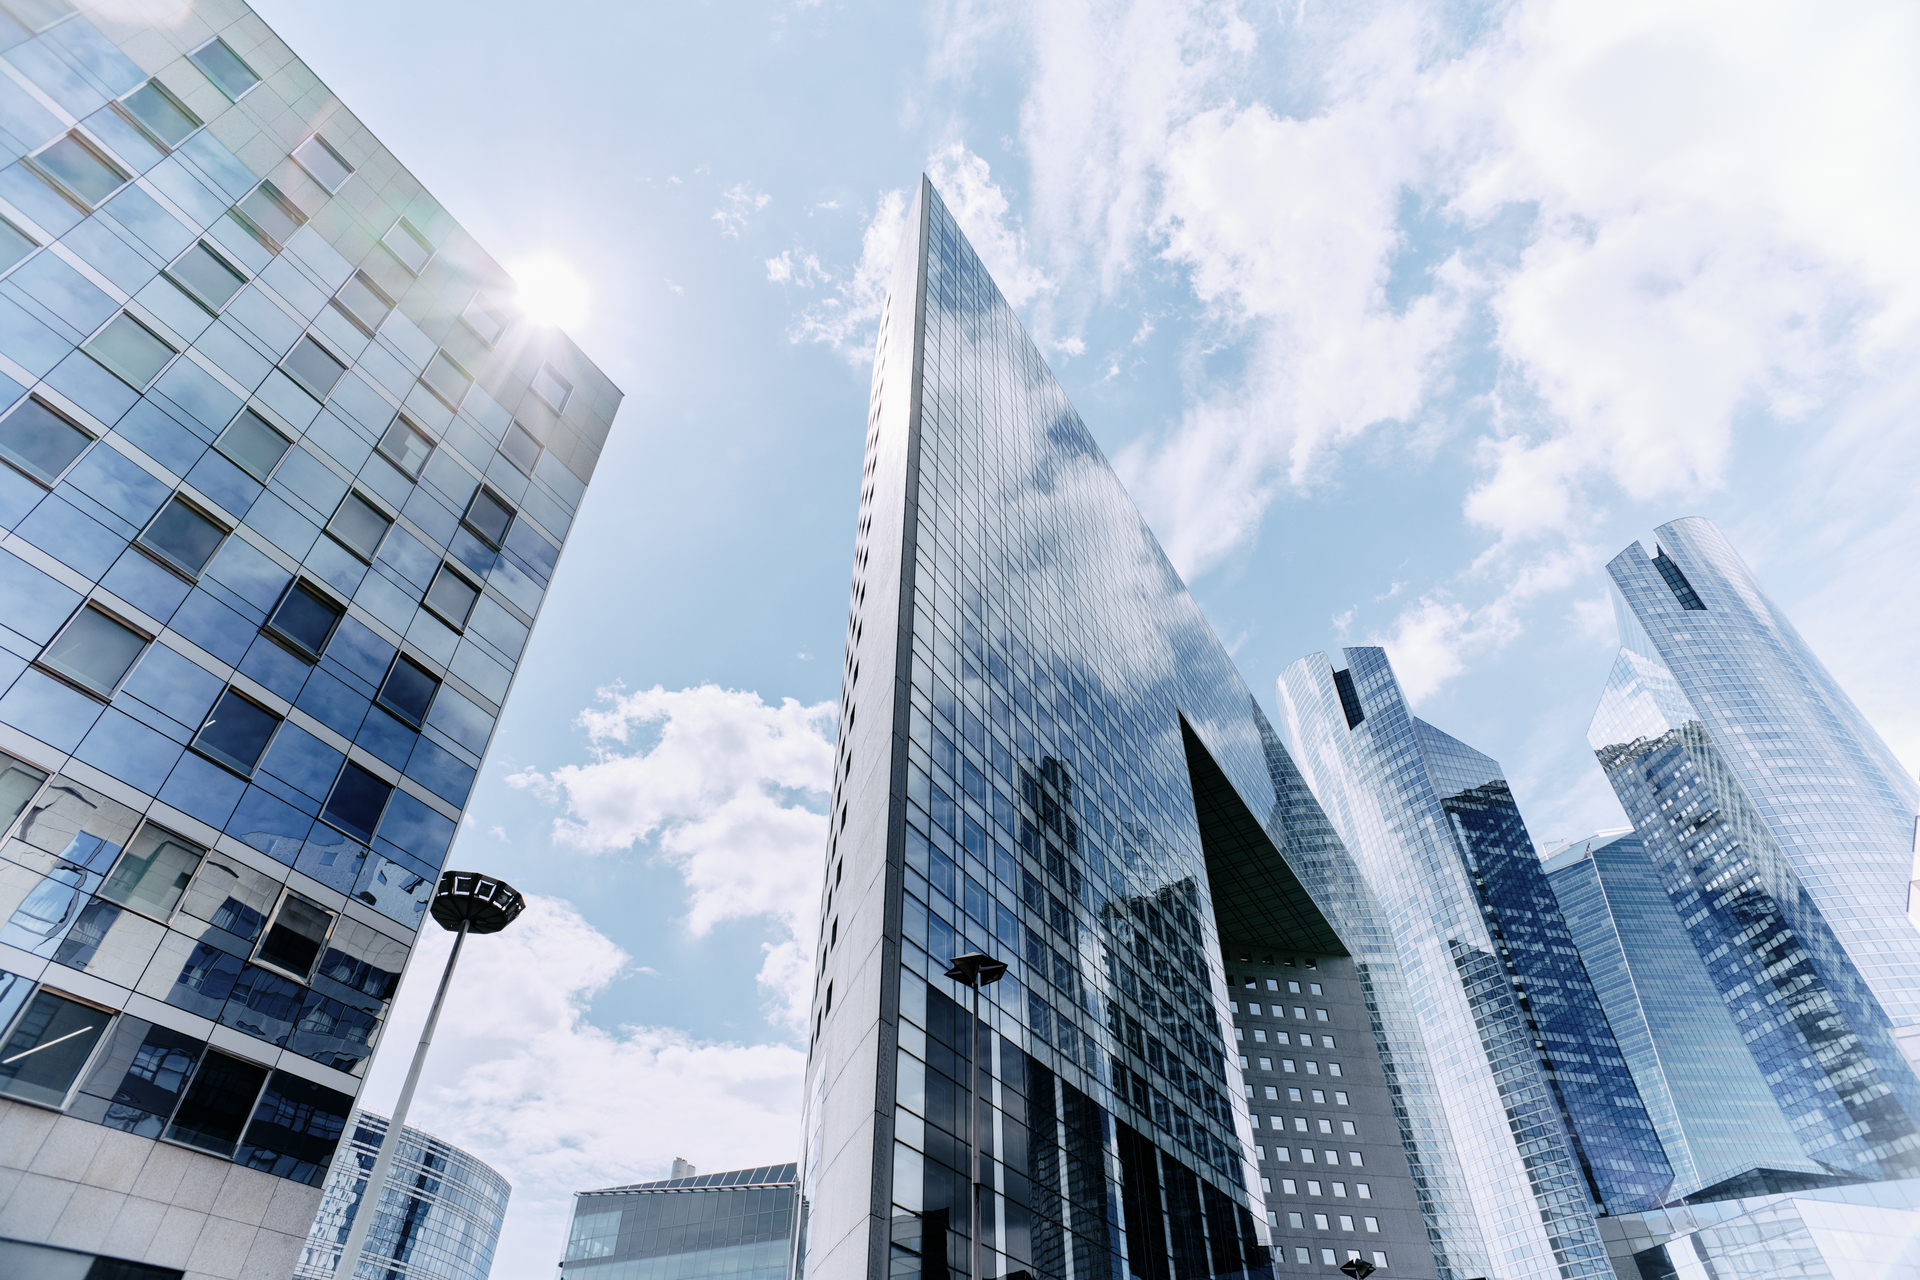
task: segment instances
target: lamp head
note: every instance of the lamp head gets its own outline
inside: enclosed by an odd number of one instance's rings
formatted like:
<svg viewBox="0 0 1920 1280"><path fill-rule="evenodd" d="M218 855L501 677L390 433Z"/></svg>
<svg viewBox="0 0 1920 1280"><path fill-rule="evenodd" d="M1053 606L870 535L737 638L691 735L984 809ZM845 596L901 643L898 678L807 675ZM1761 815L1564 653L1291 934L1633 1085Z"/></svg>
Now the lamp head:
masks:
<svg viewBox="0 0 1920 1280"><path fill-rule="evenodd" d="M442 874L431 905L432 918L449 931L457 931L464 922L471 934L487 934L500 932L524 910L525 900L517 891L503 881L475 873L447 871Z"/></svg>
<svg viewBox="0 0 1920 1280"><path fill-rule="evenodd" d="M1007 972L1007 963L981 953L969 953L954 957L946 976L974 987L990 984L1000 979Z"/></svg>

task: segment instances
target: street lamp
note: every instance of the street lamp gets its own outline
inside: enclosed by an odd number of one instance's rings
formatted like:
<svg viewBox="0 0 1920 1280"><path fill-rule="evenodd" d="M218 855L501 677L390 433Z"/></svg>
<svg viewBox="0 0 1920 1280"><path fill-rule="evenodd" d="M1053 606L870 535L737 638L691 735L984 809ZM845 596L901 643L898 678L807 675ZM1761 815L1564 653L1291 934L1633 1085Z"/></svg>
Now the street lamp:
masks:
<svg viewBox="0 0 1920 1280"><path fill-rule="evenodd" d="M457 935L399 1098L384 1135L335 1273L336 1280L355 1280L364 1246L385 1182L464 941L469 934L499 933L523 911L526 900L504 881L472 873L448 871L442 875L431 904L432 919Z"/></svg>
<svg viewBox="0 0 1920 1280"><path fill-rule="evenodd" d="M975 1064L980 986L998 981L1007 971L1007 963L980 953L970 953L954 957L946 976L969 986L972 992L971 1018L967 1030L970 1102L968 1124L969 1166L969 1280L979 1280L980 1192L977 1139L979 1121L978 1100L978 1072Z"/></svg>

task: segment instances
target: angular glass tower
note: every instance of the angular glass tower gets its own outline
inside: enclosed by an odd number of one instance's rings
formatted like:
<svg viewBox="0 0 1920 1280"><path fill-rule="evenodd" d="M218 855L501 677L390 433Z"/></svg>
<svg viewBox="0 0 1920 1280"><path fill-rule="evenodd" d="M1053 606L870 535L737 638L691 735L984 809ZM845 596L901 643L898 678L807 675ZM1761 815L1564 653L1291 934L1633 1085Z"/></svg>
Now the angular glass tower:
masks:
<svg viewBox="0 0 1920 1280"><path fill-rule="evenodd" d="M793 1256L797 1166L789 1164L684 1177L576 1193L575 1210L559 1275L565 1280L787 1280Z"/></svg>
<svg viewBox="0 0 1920 1280"><path fill-rule="evenodd" d="M1711 523L1692 517L1662 526L1653 558L1636 543L1610 562L1622 647L1588 734L1591 742L1694 949L1808 1157L1834 1173L1872 1179L1920 1174L1920 1086L1899 1039L1920 1030L1920 935L1906 916L1919 790Z"/></svg>
<svg viewBox="0 0 1920 1280"><path fill-rule="evenodd" d="M0 1126L0 1238L180 1271L283 1276L293 1269L417 929L620 395L570 341L515 317L510 279L251 11L232 0L174 10L42 0L0 3L0 466Z"/></svg>
<svg viewBox="0 0 1920 1280"><path fill-rule="evenodd" d="M1660 1205L1672 1180L1671 1170L1562 918L1498 763L1412 716L1382 649L1348 648L1339 669L1322 653L1292 663L1278 683L1285 727L1308 783L1385 906L1432 1059L1449 1064L1438 1086L1481 1221L1494 1233L1495 1267L1502 1275L1536 1270L1572 1277L1611 1275L1594 1216Z"/></svg>
<svg viewBox="0 0 1920 1280"><path fill-rule="evenodd" d="M981 1275L1165 1280L1306 1270L1331 1276L1339 1262L1380 1251L1395 1272L1463 1278L1489 1272L1384 916L1220 646L1027 335L931 186L922 180L895 268L878 338L861 485L804 1113L799 1274L807 1280L967 1274L973 1206L979 1207ZM1341 985L1341 1025L1304 1018L1289 1034L1331 1034L1289 1056L1350 1064L1370 1117L1350 1146L1330 1098L1261 1110L1306 1120L1323 1180L1396 1187L1375 1232L1325 1184L1308 1260L1275 1256L1256 1154L1222 955L1316 957ZM966 989L943 975L958 952L988 952L1011 965L971 1018ZM1279 961L1233 961L1237 982L1279 980ZM1302 1186L1289 1207L1313 1223ZM1245 1031L1279 1028L1265 1013Z"/></svg>

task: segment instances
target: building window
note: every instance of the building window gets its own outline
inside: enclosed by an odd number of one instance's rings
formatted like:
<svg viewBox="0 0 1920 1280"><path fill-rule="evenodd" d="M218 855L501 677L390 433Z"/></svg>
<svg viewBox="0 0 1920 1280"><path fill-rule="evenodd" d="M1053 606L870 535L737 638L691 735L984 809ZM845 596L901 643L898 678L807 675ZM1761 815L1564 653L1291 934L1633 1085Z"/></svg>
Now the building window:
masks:
<svg viewBox="0 0 1920 1280"><path fill-rule="evenodd" d="M194 749L246 776L250 776L280 722L279 718L233 689L228 687L192 741Z"/></svg>
<svg viewBox="0 0 1920 1280"><path fill-rule="evenodd" d="M1357 1193L1360 1198L1371 1198L1370 1184L1362 1182L1356 1184L1356 1189Z"/></svg>
<svg viewBox="0 0 1920 1280"><path fill-rule="evenodd" d="M394 788L358 764L348 761L338 776L321 815L323 819L365 842L370 842L386 804Z"/></svg>
<svg viewBox="0 0 1920 1280"><path fill-rule="evenodd" d="M336 194L354 172L354 168L317 132L292 149L291 157L330 194Z"/></svg>
<svg viewBox="0 0 1920 1280"><path fill-rule="evenodd" d="M494 345L505 331L506 322L497 312L483 305L480 295L476 295L462 312L461 320L484 342L490 346Z"/></svg>
<svg viewBox="0 0 1920 1280"><path fill-rule="evenodd" d="M1315 1013L1316 1020L1327 1021L1329 1018L1328 1010L1324 1008L1316 1008Z"/></svg>
<svg viewBox="0 0 1920 1280"><path fill-rule="evenodd" d="M203 241L197 241L168 268L168 277L213 313L219 313L246 283L246 277Z"/></svg>
<svg viewBox="0 0 1920 1280"><path fill-rule="evenodd" d="M555 372L550 364L543 363L532 380L531 388L542 401L557 414L563 412L573 391L572 384Z"/></svg>
<svg viewBox="0 0 1920 1280"><path fill-rule="evenodd" d="M57 637L42 652L40 664L103 698L111 698L150 640L91 604L80 608Z"/></svg>
<svg viewBox="0 0 1920 1280"><path fill-rule="evenodd" d="M120 99L119 103L125 115L166 150L174 149L199 127L202 121L155 79L150 80Z"/></svg>
<svg viewBox="0 0 1920 1280"><path fill-rule="evenodd" d="M1301 1089L1289 1087L1288 1092L1288 1101L1298 1102L1302 1101Z"/></svg>
<svg viewBox="0 0 1920 1280"><path fill-rule="evenodd" d="M1263 1043L1267 1042L1267 1034L1265 1030L1261 1029L1255 1029L1254 1036L1256 1042Z"/></svg>
<svg viewBox="0 0 1920 1280"><path fill-rule="evenodd" d="M1264 1071L1272 1071L1271 1058L1262 1057L1259 1060L1260 1069Z"/></svg>
<svg viewBox="0 0 1920 1280"><path fill-rule="evenodd" d="M570 1261L610 1256L614 1252L623 1213L617 1209L598 1213L580 1215L572 1222L565 1260Z"/></svg>
<svg viewBox="0 0 1920 1280"><path fill-rule="evenodd" d="M499 449L515 467L529 475L533 473L541 452L541 444L521 425L516 421L511 423Z"/></svg>
<svg viewBox="0 0 1920 1280"><path fill-rule="evenodd" d="M1273 1086L1265 1086L1264 1097L1269 1100L1277 1100L1277 1089Z"/></svg>
<svg viewBox="0 0 1920 1280"><path fill-rule="evenodd" d="M1343 1135L1350 1136L1355 1136L1355 1127L1354 1122L1344 1120L1340 1122Z"/></svg>
<svg viewBox="0 0 1920 1280"><path fill-rule="evenodd" d="M1330 1248L1324 1248L1320 1250L1322 1265L1331 1266L1336 1264L1334 1250Z"/></svg>
<svg viewBox="0 0 1920 1280"><path fill-rule="evenodd" d="M93 442L94 437L36 398L29 397L0 423L0 458L41 484L51 487Z"/></svg>
<svg viewBox="0 0 1920 1280"><path fill-rule="evenodd" d="M1305 1247L1296 1247L1294 1251L1296 1263L1303 1265L1310 1264L1311 1260L1310 1250Z"/></svg>
<svg viewBox="0 0 1920 1280"><path fill-rule="evenodd" d="M267 1076L268 1068L210 1051L206 1053L166 1132L166 1138L225 1157L231 1157Z"/></svg>
<svg viewBox="0 0 1920 1280"><path fill-rule="evenodd" d="M189 58L226 96L236 101L260 82L260 78L235 51L217 36L190 53Z"/></svg>
<svg viewBox="0 0 1920 1280"><path fill-rule="evenodd" d="M333 915L318 905L289 892L283 900L271 926L267 928L254 958L303 981L309 978L332 925Z"/></svg>
<svg viewBox="0 0 1920 1280"><path fill-rule="evenodd" d="M1310 1060L1305 1063L1306 1072L1309 1074L1319 1074L1319 1063Z"/></svg>
<svg viewBox="0 0 1920 1280"><path fill-rule="evenodd" d="M190 579L196 578L223 543L229 531L209 518L176 494L161 510L140 536L141 545Z"/></svg>
<svg viewBox="0 0 1920 1280"><path fill-rule="evenodd" d="M1310 994L1317 995L1323 994L1321 985L1317 983L1308 983L1308 989Z"/></svg>
<svg viewBox="0 0 1920 1280"><path fill-rule="evenodd" d="M273 252L279 252L283 245L307 220L306 215L270 181L262 181L234 207L245 226Z"/></svg>
<svg viewBox="0 0 1920 1280"><path fill-rule="evenodd" d="M216 447L229 459L255 479L264 484L292 442L252 409L246 408L240 413L216 441Z"/></svg>
<svg viewBox="0 0 1920 1280"><path fill-rule="evenodd" d="M1324 1134L1332 1134L1332 1126L1330 1120L1322 1118L1318 1120L1318 1131Z"/></svg>
<svg viewBox="0 0 1920 1280"><path fill-rule="evenodd" d="M1342 1073L1340 1064L1336 1062L1331 1062L1327 1064L1328 1074L1335 1077L1339 1077Z"/></svg>
<svg viewBox="0 0 1920 1280"><path fill-rule="evenodd" d="M1358 1151L1349 1151L1348 1156L1349 1164L1355 1167L1363 1167L1362 1153Z"/></svg>
<svg viewBox="0 0 1920 1280"><path fill-rule="evenodd" d="M1330 1184L1332 1193L1337 1198L1346 1198L1347 1194L1346 1183L1335 1181Z"/></svg>
<svg viewBox="0 0 1920 1280"><path fill-rule="evenodd" d="M403 217L396 222L382 238L381 242L413 275L420 275L433 256L434 250L423 234L407 219Z"/></svg>
<svg viewBox="0 0 1920 1280"><path fill-rule="evenodd" d="M324 403L333 388L345 371L345 363L308 335L302 338L282 361L281 368L316 399Z"/></svg>
<svg viewBox="0 0 1920 1280"><path fill-rule="evenodd" d="M1288 1194L1294 1194L1296 1191L1296 1185L1293 1179L1282 1179L1281 1184L1283 1193Z"/></svg>
<svg viewBox="0 0 1920 1280"><path fill-rule="evenodd" d="M341 288L333 300L335 306L369 336L376 333L392 310L395 303L362 271L356 271Z"/></svg>
<svg viewBox="0 0 1920 1280"><path fill-rule="evenodd" d="M100 890L101 897L165 922L171 916L205 853L202 849L152 824L145 824L127 848Z"/></svg>
<svg viewBox="0 0 1920 1280"><path fill-rule="evenodd" d="M120 312L84 344L83 349L101 365L139 391L144 391L177 354L170 344L125 312Z"/></svg>
<svg viewBox="0 0 1920 1280"><path fill-rule="evenodd" d="M38 246L38 242L4 218L0 218L0 274L9 271L32 253Z"/></svg>
<svg viewBox="0 0 1920 1280"><path fill-rule="evenodd" d="M380 702L400 718L417 727L421 725L440 686L438 679L407 657L402 656L396 659L379 691Z"/></svg>
<svg viewBox="0 0 1920 1280"><path fill-rule="evenodd" d="M1295 1229L1304 1229L1304 1221L1303 1214L1298 1212L1288 1212L1289 1227Z"/></svg>
<svg viewBox="0 0 1920 1280"><path fill-rule="evenodd" d="M1293 1016L1297 1019L1305 1019L1307 1015L1304 1007L1295 1006L1293 1009Z"/></svg>
<svg viewBox="0 0 1920 1280"><path fill-rule="evenodd" d="M1384 1269L1388 1266L1387 1256L1383 1251L1372 1251L1371 1256L1376 1269Z"/></svg>
<svg viewBox="0 0 1920 1280"><path fill-rule="evenodd" d="M1363 1219L1364 1227L1367 1232L1377 1233L1379 1229L1377 1217L1368 1216Z"/></svg>
<svg viewBox="0 0 1920 1280"><path fill-rule="evenodd" d="M371 562L393 521L358 493L351 490L341 503L327 527L328 532L362 559Z"/></svg>
<svg viewBox="0 0 1920 1280"><path fill-rule="evenodd" d="M1321 1047L1331 1049L1336 1047L1334 1038L1330 1035L1321 1035Z"/></svg>
<svg viewBox="0 0 1920 1280"><path fill-rule="evenodd" d="M410 479L417 480L434 447L433 441L404 417L397 416L382 437L379 447L382 454Z"/></svg>
<svg viewBox="0 0 1920 1280"><path fill-rule="evenodd" d="M297 580L286 591L268 624L271 633L294 649L299 655L311 661L319 658L345 610L308 583Z"/></svg>
<svg viewBox="0 0 1920 1280"><path fill-rule="evenodd" d="M31 157L30 163L60 191L86 211L92 211L128 181L130 176L78 134L70 131Z"/></svg>
<svg viewBox="0 0 1920 1280"><path fill-rule="evenodd" d="M1335 1103L1342 1106L1349 1105L1348 1095L1343 1091L1334 1091L1334 1097Z"/></svg>
<svg viewBox="0 0 1920 1280"><path fill-rule="evenodd" d="M1295 1072L1296 1068L1294 1059L1281 1059L1283 1072Z"/></svg>
<svg viewBox="0 0 1920 1280"><path fill-rule="evenodd" d="M1339 1228L1343 1231L1350 1232L1354 1230L1354 1221L1351 1215L1339 1215Z"/></svg>
<svg viewBox="0 0 1920 1280"><path fill-rule="evenodd" d="M1315 1229L1324 1231L1329 1229L1329 1222L1328 1215L1317 1213L1313 1215Z"/></svg>
<svg viewBox="0 0 1920 1280"><path fill-rule="evenodd" d="M16 1021L0 1052L0 1093L49 1106L61 1107L113 1015L94 1006L41 989Z"/></svg>
<svg viewBox="0 0 1920 1280"><path fill-rule="evenodd" d="M430 360L421 381L439 398L451 408L458 408L472 384L472 377L442 349Z"/></svg>
<svg viewBox="0 0 1920 1280"><path fill-rule="evenodd" d="M425 598L425 605L457 631L464 630L468 618L479 595L479 590L444 561Z"/></svg>
<svg viewBox="0 0 1920 1280"><path fill-rule="evenodd" d="M497 550L505 543L507 532L515 513L501 498L483 485L477 490L468 507L463 520L467 528L490 547Z"/></svg>

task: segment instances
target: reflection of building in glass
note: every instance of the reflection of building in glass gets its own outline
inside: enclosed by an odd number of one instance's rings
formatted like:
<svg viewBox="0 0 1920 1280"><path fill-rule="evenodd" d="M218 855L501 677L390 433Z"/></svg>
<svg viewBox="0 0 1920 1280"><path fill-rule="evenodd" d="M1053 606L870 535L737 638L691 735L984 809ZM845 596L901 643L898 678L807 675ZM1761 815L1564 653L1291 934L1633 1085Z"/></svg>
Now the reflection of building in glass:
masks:
<svg viewBox="0 0 1920 1280"><path fill-rule="evenodd" d="M1679 922L1806 1156L1834 1174L1907 1178L1920 1171L1920 1083L1901 1051L1900 1035L1920 1036L1920 937L1906 915L1919 791L1711 522L1689 518L1660 527L1658 553L1650 559L1637 543L1610 562L1622 647L1590 729L1590 740Z"/></svg>
<svg viewBox="0 0 1920 1280"><path fill-rule="evenodd" d="M1721 1200L1601 1220L1602 1232L1618 1275L1653 1280L1901 1280L1920 1274L1920 1180L1899 1180Z"/></svg>
<svg viewBox="0 0 1920 1280"><path fill-rule="evenodd" d="M1450 1065L1440 1084L1452 1130L1502 1272L1546 1254L1570 1274L1607 1274L1594 1216L1661 1204L1673 1175L1575 949L1499 764L1411 715L1382 649L1348 648L1339 669L1320 653L1291 664L1279 684L1286 726L1308 782L1389 912L1404 971L1420 1005L1427 1052Z"/></svg>
<svg viewBox="0 0 1920 1280"><path fill-rule="evenodd" d="M363 1254L363 1267L372 1267L384 1280L487 1280L512 1186L494 1170L467 1153L409 1126L394 1156ZM339 1146L326 1180L322 1204L294 1274L295 1280L333 1280L355 1215L363 1203L368 1178L389 1123L384 1117L356 1111L351 1120L350 1141Z"/></svg>
<svg viewBox="0 0 1920 1280"><path fill-rule="evenodd" d="M509 278L244 4L229 0L176 14L136 6L0 0L0 36L9 74L0 159L0 728L0 1117L8 1131L0 1237L217 1275L286 1275L293 1267L366 1064L620 394L565 337L515 318Z"/></svg>
<svg viewBox="0 0 1920 1280"><path fill-rule="evenodd" d="M561 1276L570 1280L787 1280L792 1259L796 1192L794 1163L695 1176L691 1166L676 1158L673 1171L688 1176L578 1193Z"/></svg>
<svg viewBox="0 0 1920 1280"><path fill-rule="evenodd" d="M1636 835L1629 831L1603 833L1571 844L1547 858L1544 867L1573 938L1675 1173L1667 1202L1789 1190L1831 1182L1826 1170L1806 1156L1744 1043Z"/></svg>
<svg viewBox="0 0 1920 1280"><path fill-rule="evenodd" d="M801 1273L805 1280L966 1274L972 1217L966 1134L977 1139L981 1274L1047 1277L1326 1274L1356 1256L1411 1276L1490 1273L1384 915L1245 686L1037 351L932 187L922 181L883 311L867 431L803 1123ZM1246 983L1305 976L1326 992L1300 1022L1232 1010ZM946 968L957 951L984 951L1010 963L1008 975L983 990L979 1025ZM1296 1036L1265 1070L1228 1047L1234 1028L1276 1036ZM1296 1186L1283 1190L1272 1117L1286 1123ZM968 1061L976 1064L981 1108L969 1117ZM1544 1251L1533 1272L1559 1274Z"/></svg>

